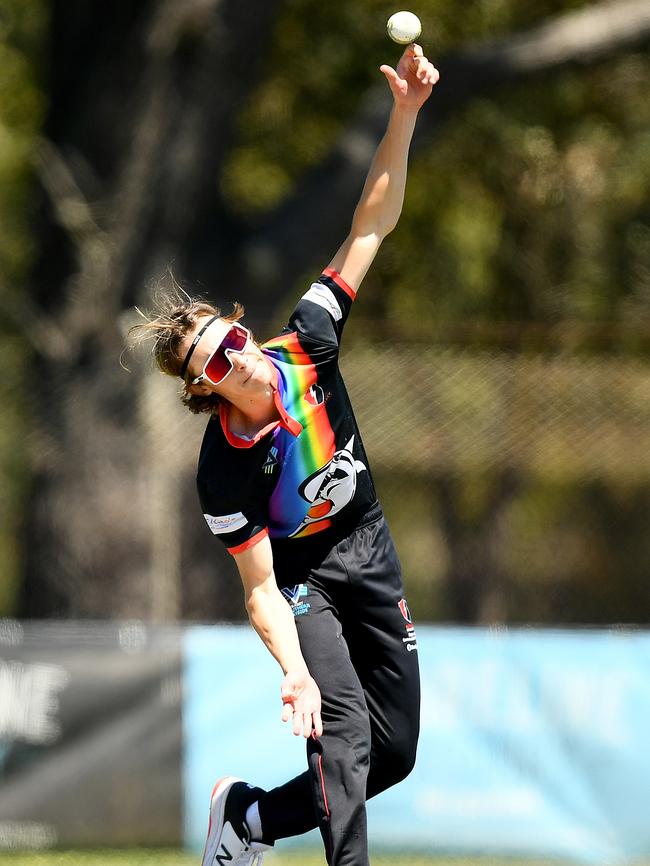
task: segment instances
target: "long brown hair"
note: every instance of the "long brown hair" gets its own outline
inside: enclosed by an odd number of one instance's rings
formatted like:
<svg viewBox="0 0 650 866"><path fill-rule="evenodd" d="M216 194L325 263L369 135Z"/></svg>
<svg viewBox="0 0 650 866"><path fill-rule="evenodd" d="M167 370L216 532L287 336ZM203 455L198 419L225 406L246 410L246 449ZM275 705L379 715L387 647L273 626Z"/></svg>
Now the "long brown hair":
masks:
<svg viewBox="0 0 650 866"><path fill-rule="evenodd" d="M152 340L151 351L158 368L168 376L179 377L184 358L180 351L181 342L193 329L201 318L208 316L219 316L226 322L236 322L244 316L244 307L238 302L234 302L232 311L228 315L222 316L220 310L204 298L192 297L172 278L172 288L158 288L153 295L154 306L152 312L147 313L135 308L144 321L129 329L129 340L131 347ZM220 399L218 395L212 394L204 396L190 394L189 383L186 376L181 391L181 401L192 413L216 412Z"/></svg>

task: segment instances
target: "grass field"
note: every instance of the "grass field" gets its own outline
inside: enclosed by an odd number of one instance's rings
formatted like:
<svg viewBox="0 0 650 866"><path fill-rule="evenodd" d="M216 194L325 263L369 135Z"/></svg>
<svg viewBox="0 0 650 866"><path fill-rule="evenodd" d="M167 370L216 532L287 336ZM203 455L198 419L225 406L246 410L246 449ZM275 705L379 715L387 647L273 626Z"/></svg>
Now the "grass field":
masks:
<svg viewBox="0 0 650 866"><path fill-rule="evenodd" d="M132 849L121 851L114 850L35 852L0 852L0 866L197 866L200 862L200 856L177 851ZM430 857L415 855L400 856L379 854L372 857L372 866L549 866L549 864L531 860L521 861L504 858L483 858L475 859ZM272 866L326 866L324 856L310 852L294 852L283 854L273 852L265 857L265 865ZM561 866L555 860L552 866Z"/></svg>

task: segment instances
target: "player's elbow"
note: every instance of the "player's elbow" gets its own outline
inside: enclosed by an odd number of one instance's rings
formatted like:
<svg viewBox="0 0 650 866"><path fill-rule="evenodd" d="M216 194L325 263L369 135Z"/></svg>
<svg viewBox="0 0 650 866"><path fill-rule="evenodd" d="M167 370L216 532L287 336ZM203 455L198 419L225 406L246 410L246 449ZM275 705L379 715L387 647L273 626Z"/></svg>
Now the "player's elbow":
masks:
<svg viewBox="0 0 650 866"><path fill-rule="evenodd" d="M245 595L244 600L246 612L251 622L255 619L262 606L262 600L259 588L255 588L246 592Z"/></svg>
<svg viewBox="0 0 650 866"><path fill-rule="evenodd" d="M250 624L257 633L264 639L264 635L267 629L268 623L268 615L264 604L259 593L255 592L245 596L245 607L248 619Z"/></svg>
<svg viewBox="0 0 650 866"><path fill-rule="evenodd" d="M277 593L277 589L274 576L271 574L268 578L252 586L246 587L244 599L245 608L249 618L252 622L264 611L268 608L271 593Z"/></svg>
<svg viewBox="0 0 650 866"><path fill-rule="evenodd" d="M355 215L352 225L351 236L357 238L366 239L366 243L372 243L377 250L384 238L395 229L399 219L399 215L385 213L383 214L375 214L371 217L362 215Z"/></svg>
<svg viewBox="0 0 650 866"><path fill-rule="evenodd" d="M397 225L399 220L399 215L393 219L384 221L378 228L377 233L381 240L382 240L395 229Z"/></svg>

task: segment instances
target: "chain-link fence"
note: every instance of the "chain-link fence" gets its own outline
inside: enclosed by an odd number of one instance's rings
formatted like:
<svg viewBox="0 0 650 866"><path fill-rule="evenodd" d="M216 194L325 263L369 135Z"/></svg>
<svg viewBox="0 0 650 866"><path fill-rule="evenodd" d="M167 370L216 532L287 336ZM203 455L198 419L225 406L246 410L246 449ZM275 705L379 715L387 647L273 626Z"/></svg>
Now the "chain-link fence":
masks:
<svg viewBox="0 0 650 866"><path fill-rule="evenodd" d="M648 523L650 512L650 367L641 361L595 357L548 357L385 344L351 346L341 364L380 493L403 563L406 583L415 606L426 619L482 620L491 618L562 621L644 620L650 617ZM191 482L205 419L191 417L171 396L172 384L152 372L142 396L151 458L152 501L166 504L151 517L154 611L220 618L241 615L241 590L229 560L206 532L200 540L193 527L201 521ZM189 535L196 540L194 550L184 550L182 572L201 575L198 587L186 582L174 609L168 602L179 594L178 554ZM168 505L185 501L187 513L181 515ZM208 576L211 569L218 570L223 580ZM197 562L198 548L209 563Z"/></svg>
<svg viewBox="0 0 650 866"><path fill-rule="evenodd" d="M379 468L394 471L406 470L420 473L481 471L511 467L548 479L606 478L616 482L650 479L650 368L641 362L594 358L545 358L383 345L375 348L355 348L341 364L364 432L364 442Z"/></svg>
<svg viewBox="0 0 650 866"><path fill-rule="evenodd" d="M526 355L497 351L353 340L345 348L341 362L379 493L400 553L411 606L420 619L466 621L595 622L650 621L650 365L630 358ZM133 375L116 374L114 361L76 372L77 382L61 382L61 393L52 396L49 425L31 436L35 477L29 532L39 536L31 551L24 615L209 620L244 618L242 590L232 559L205 527L194 484L197 457L206 419L190 415L176 398L177 383L159 374L144 360L132 359Z"/></svg>
<svg viewBox="0 0 650 866"><path fill-rule="evenodd" d="M374 347L356 347L342 362L381 494L397 540L414 606L428 618L598 622L614 620L645 621L650 614L648 529L650 518L650 368L641 361L596 357L550 357L382 344Z"/></svg>

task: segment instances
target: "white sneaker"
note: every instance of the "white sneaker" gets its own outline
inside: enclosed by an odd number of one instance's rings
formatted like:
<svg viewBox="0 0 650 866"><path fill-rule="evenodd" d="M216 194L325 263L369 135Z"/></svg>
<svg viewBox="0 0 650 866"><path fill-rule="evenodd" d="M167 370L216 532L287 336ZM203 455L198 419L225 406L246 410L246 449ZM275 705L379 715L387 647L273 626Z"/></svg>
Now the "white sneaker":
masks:
<svg viewBox="0 0 650 866"><path fill-rule="evenodd" d="M215 784L211 797L208 833L203 857L202 866L258 866L262 863L264 851L269 850L272 846L250 840L250 832L245 821L246 810L259 796L262 791L234 777L224 777Z"/></svg>

